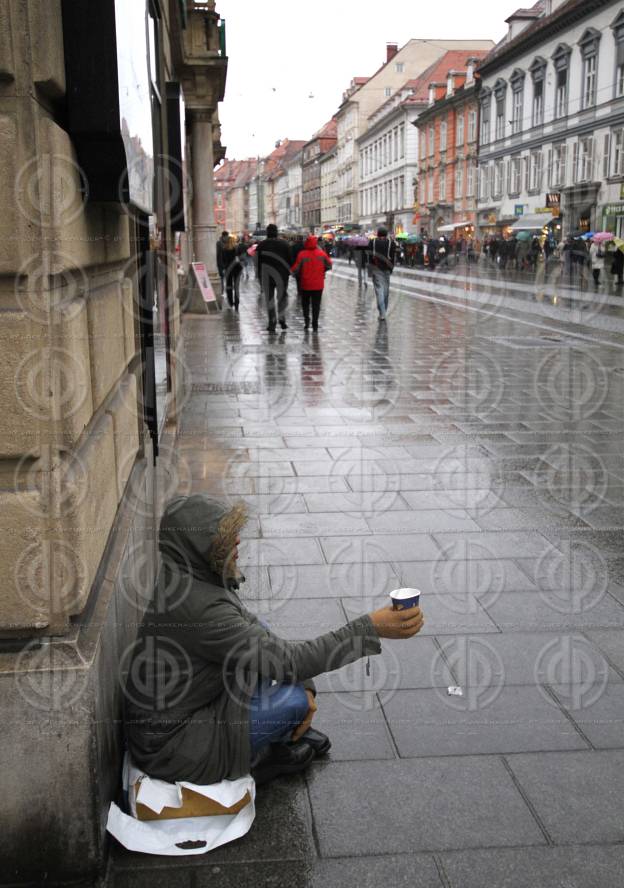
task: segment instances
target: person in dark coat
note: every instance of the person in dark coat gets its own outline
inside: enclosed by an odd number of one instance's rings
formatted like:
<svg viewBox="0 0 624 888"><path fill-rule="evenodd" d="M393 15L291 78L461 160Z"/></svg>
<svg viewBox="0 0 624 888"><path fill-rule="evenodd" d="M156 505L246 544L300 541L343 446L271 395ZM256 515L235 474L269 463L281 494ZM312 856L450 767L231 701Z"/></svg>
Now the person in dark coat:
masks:
<svg viewBox="0 0 624 888"><path fill-rule="evenodd" d="M312 331L317 332L326 272L332 268L332 261L318 245L318 239L310 234L305 243L304 249L300 251L291 271L299 280L300 289L305 326L305 331L309 330L310 324L310 308L312 308Z"/></svg>
<svg viewBox="0 0 624 888"><path fill-rule="evenodd" d="M267 332L274 334L278 320L283 330L288 329L285 316L288 298L288 285L291 263L291 255L290 248L286 240L278 238L278 230L276 225L270 223L267 227L267 238L259 244L256 252L257 264L257 272L265 298L268 316Z"/></svg>
<svg viewBox="0 0 624 888"><path fill-rule="evenodd" d="M304 239L302 236L298 236L291 248L291 267L296 264L298 256L304 248ZM300 278L298 274L295 278L297 285L297 292L300 297L301 293Z"/></svg>
<svg viewBox="0 0 624 888"><path fill-rule="evenodd" d="M237 566L239 538L247 518L244 503L232 508L205 493L174 498L165 509L159 528L160 571L153 597L139 628L137 640L123 656L119 671L124 677L124 725L129 752L134 764L151 777L170 782L183 781L204 785L237 779L249 773L261 784L280 774L300 772L329 747L328 737L310 728L316 707L313 677L381 652L380 638L410 638L419 632L423 624L421 609L393 610L391 605L351 621L338 629L308 641L290 642L279 637L246 608L238 594L244 579Z"/></svg>
<svg viewBox="0 0 624 888"><path fill-rule="evenodd" d="M239 310L240 294L240 284L243 267L241 259L241 248L235 236L230 236L226 244L222 249L221 254L224 270L223 274L228 304L237 311Z"/></svg>
<svg viewBox="0 0 624 888"><path fill-rule="evenodd" d="M367 243L366 245L357 245L354 249L355 264L358 271L358 287L360 288L364 287L366 289L368 285L367 275L367 271L369 252L369 247Z"/></svg>
<svg viewBox="0 0 624 888"><path fill-rule="evenodd" d="M621 288L623 284L624 268L624 253L621 249L617 248L613 255L611 266L611 273L617 277L617 286Z"/></svg>
<svg viewBox="0 0 624 888"><path fill-rule="evenodd" d="M224 230L216 246L217 269L221 280L222 292L225 290L225 266L223 256L223 252L229 240L230 235L228 231Z"/></svg>
<svg viewBox="0 0 624 888"><path fill-rule="evenodd" d="M373 284L375 290L380 321L386 321L389 299L390 277L394 268L396 247L394 242L388 238L388 232L386 228L380 227L377 233L377 237L372 240L369 250L369 262Z"/></svg>

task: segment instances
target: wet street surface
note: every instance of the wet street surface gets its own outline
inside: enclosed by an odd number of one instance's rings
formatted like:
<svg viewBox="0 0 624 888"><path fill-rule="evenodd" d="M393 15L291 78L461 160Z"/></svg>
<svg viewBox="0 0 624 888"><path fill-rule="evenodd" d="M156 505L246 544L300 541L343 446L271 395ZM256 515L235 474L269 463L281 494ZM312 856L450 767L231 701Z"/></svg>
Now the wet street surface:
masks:
<svg viewBox="0 0 624 888"><path fill-rule="evenodd" d="M394 276L387 324L379 323L371 285L358 293L351 267L339 262L323 300L319 335L307 334L292 289L287 331L270 337L255 282L244 284L240 314L186 318L187 387L169 492L206 491L248 501L251 517L240 553L247 579L242 596L280 635L295 640L312 638L387 603L391 589L418 586L426 622L422 634L408 641L383 642L383 655L361 662L319 678L317 727L331 735L333 750L302 778L283 779L258 790L256 822L247 837L204 856L169 859L114 851L110 888L192 888L264 885L288 888L375 888L386 885L414 888L615 888L624 884L624 348L622 299L612 292L576 292L480 272Z"/></svg>

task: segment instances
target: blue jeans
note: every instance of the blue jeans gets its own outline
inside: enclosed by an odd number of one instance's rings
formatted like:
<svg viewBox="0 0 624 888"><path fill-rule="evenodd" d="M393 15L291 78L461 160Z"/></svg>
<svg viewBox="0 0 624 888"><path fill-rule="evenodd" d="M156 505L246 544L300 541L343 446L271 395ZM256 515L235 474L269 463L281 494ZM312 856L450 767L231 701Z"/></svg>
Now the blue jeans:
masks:
<svg viewBox="0 0 624 888"><path fill-rule="evenodd" d="M377 299L377 303L380 316L385 318L387 312L389 300L390 276L390 272L373 267L372 274L373 283Z"/></svg>
<svg viewBox="0 0 624 888"><path fill-rule="evenodd" d="M302 684L290 685L279 684L271 685L269 681L262 681L250 701L249 707L250 723L250 741L252 758L265 746L271 743L289 740L294 729L302 723L308 712L309 707L307 694Z"/></svg>

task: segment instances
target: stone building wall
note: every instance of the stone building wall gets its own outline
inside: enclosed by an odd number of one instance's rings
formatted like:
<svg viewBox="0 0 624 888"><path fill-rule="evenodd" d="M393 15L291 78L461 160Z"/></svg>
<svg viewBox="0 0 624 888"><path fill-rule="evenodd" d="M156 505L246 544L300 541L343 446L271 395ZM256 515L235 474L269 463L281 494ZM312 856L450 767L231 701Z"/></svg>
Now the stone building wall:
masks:
<svg viewBox="0 0 624 888"><path fill-rule="evenodd" d="M120 202L95 202L68 129L63 16L73 5L62 0L0 0L0 487L0 723L4 726L0 754L5 828L0 835L0 884L41 884L43 879L79 880L87 886L104 868L107 846L105 826L109 801L118 797L123 743L121 721L124 666L135 642L137 625L149 601L157 568L156 529L163 502L175 492L180 475L175 444L177 418L191 384L184 361L179 281L171 207L166 198L155 231ZM215 6L187 1L186 30L179 0L160 0L162 81L181 81L186 88L187 179L183 185L188 198L187 229L181 240L183 261L206 258L213 274L212 166L221 157L217 104L223 97L227 60L219 55ZM159 458L154 460L155 434L146 427L144 415L141 284L145 277L147 248L168 284L167 325L156 337L168 353L169 373L158 432ZM163 94L163 146L167 145L166 101Z"/></svg>

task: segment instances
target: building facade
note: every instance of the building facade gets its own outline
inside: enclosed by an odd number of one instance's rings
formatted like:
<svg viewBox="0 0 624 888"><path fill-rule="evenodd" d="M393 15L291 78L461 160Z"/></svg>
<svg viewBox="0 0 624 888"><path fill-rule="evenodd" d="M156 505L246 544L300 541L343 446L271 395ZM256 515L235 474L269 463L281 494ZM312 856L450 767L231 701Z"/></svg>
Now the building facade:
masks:
<svg viewBox="0 0 624 888"><path fill-rule="evenodd" d="M359 203L360 184L359 179L361 166L358 141L368 128L370 116L410 80L414 80L449 50L458 50L469 55L472 50L490 50L493 46L492 40L474 41L442 40L433 42L414 38L400 48L395 44L388 44L386 50L386 62L369 78L354 78L343 96L343 100L336 115L337 127L337 190L338 222L347 225L356 223L361 215Z"/></svg>
<svg viewBox="0 0 624 888"><path fill-rule="evenodd" d="M335 146L331 150L325 153L320 160L321 174L321 226L324 231L333 228L337 225L337 208L336 197L337 179L336 175L337 163L337 149Z"/></svg>
<svg viewBox="0 0 624 888"><path fill-rule="evenodd" d="M321 229L321 160L325 153L332 150L336 144L337 128L335 119L331 119L305 144L302 154L302 209L303 227L313 233L319 233Z"/></svg>
<svg viewBox="0 0 624 888"><path fill-rule="evenodd" d="M579 231L607 229L621 235L624 230L624 207L622 185L624 178L624 4L610 0L566 1L544 0L527 11L529 18L510 17L508 36L480 66L479 218L482 234L497 230L531 229L536 233L550 231L558 237Z"/></svg>
<svg viewBox="0 0 624 888"><path fill-rule="evenodd" d="M175 427L191 383L185 368L182 309L195 306L197 291L187 281L190 261L204 262L216 281L213 167L223 157L217 111L224 94L227 65L224 26L211 2L6 0L0 30L1 195L0 284L3 299L0 470L3 476L0 554L0 647L3 663L0 681L5 829L0 836L1 882L39 884L50 881L89 884L104 871L106 848L105 821L108 804L119 795L123 740L120 726L125 665L136 644L136 628L151 597L157 562L157 526L164 497L172 495L164 480L176 475Z"/></svg>
<svg viewBox="0 0 624 888"><path fill-rule="evenodd" d="M462 69L457 65L458 59L454 59L455 66L447 71L445 80L441 82L434 80L429 86L429 102L416 121L419 134L418 211L415 216L418 230L431 236L441 234L448 236L474 236L476 230L478 121L478 105L476 97L474 74L477 56L462 60Z"/></svg>

